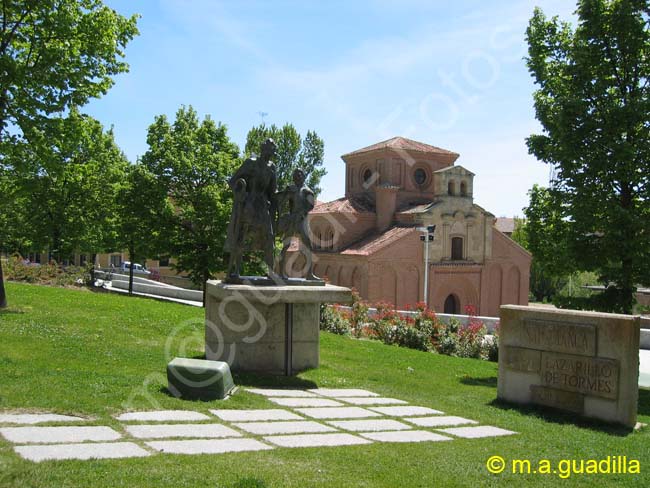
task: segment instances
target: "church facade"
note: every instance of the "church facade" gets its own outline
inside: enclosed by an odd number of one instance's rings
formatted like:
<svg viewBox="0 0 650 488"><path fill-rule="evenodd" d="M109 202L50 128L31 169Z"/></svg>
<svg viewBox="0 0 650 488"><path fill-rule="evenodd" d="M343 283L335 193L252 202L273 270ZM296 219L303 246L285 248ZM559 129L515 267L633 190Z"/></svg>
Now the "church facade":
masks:
<svg viewBox="0 0 650 488"><path fill-rule="evenodd" d="M318 202L308 218L314 249L314 273L334 284L355 288L365 300L372 302L388 302L402 309L424 300L425 259L422 227L435 226L433 241L428 242L428 303L438 312L465 313L467 305L475 307L477 315L498 316L501 304L528 304L530 254L495 227L495 216L475 203L473 199L474 174L461 166L454 164L460 154L401 137L396 137L346 154L342 158L346 166L345 197L329 202ZM293 249L296 267L303 261L298 250Z"/></svg>

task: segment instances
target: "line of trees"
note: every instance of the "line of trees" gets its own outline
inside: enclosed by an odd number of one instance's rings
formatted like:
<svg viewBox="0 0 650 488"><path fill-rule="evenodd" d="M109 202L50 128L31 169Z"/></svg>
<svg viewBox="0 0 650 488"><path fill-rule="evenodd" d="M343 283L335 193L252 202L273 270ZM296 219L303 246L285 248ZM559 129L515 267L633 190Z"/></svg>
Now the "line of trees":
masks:
<svg viewBox="0 0 650 488"><path fill-rule="evenodd" d="M3 151L4 170L0 174L0 189L12 197L0 201L0 230L4 237L4 250L11 252L47 250L56 262L70 259L77 253L89 255L93 263L97 253L127 250L131 263L161 256L173 257L175 269L187 274L192 281L204 289L206 280L227 269L223 249L232 202L228 181L241 162L238 146L230 140L225 124L215 122L208 116L201 121L193 107L180 107L171 123L165 115L157 116L147 132L148 151L134 164L130 163L115 142L112 130L105 131L99 122L73 107L66 116L53 118L30 130ZM279 181L288 181L294 168L305 163L301 152L280 166ZM312 162L311 178L318 185L321 174L323 141L311 130L309 136L321 151L321 158ZM282 130L301 141L299 134L291 124L286 124ZM130 268L129 293L133 291L133 267ZM261 128L255 127L249 134L257 133Z"/></svg>
<svg viewBox="0 0 650 488"><path fill-rule="evenodd" d="M161 256L174 257L176 270L186 272L195 283L203 285L208 278L225 269L223 245L232 202L227 180L241 162L238 146L229 139L226 126L207 117L201 121L192 106L179 108L172 123L164 115L156 116L147 133L148 151L132 165L116 143L112 129L107 130L96 120L82 112L82 105L108 91L115 75L129 70L124 58L124 48L137 33L137 15L126 19L102 4L101 0L1 0L0 71L0 252L48 251L59 263L79 253L89 255L94 263L96 253L127 250L131 263ZM264 125L252 128L247 137L247 156L265 137L275 137L279 143L279 182L289 182L294 167L303 166L316 191L323 175L323 141L311 130L304 139L290 123L280 128ZM0 260L0 309L7 305ZM129 289L132 293L132 269Z"/></svg>

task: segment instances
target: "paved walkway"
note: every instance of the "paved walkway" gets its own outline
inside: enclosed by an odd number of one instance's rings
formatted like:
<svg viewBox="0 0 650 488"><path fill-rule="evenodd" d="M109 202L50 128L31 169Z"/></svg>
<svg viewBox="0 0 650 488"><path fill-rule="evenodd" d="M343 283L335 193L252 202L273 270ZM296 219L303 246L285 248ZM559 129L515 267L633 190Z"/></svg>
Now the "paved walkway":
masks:
<svg viewBox="0 0 650 488"><path fill-rule="evenodd" d="M188 300L158 295L137 292L133 292L133 295L144 297L152 298L163 301L166 301L184 304L199 307L203 307L203 303L199 301ZM128 290L112 287L110 282L106 282L103 286L103 288L109 291L124 294L128 294Z"/></svg>
<svg viewBox="0 0 650 488"><path fill-rule="evenodd" d="M105 426L80 426L86 419L45 414L0 414L0 433L21 457L36 462L47 460L143 457L159 454L215 454L229 452L270 450L278 447L301 448L371 444L375 442L396 443L452 441L459 438L469 439L512 435L516 433L493 426L479 425L475 420L449 415L428 407L411 405L400 399L382 397L370 391L358 389L323 389L301 390L275 389L247 389L252 393L262 395L282 408L248 410L220 409L210 410L211 416L196 411L174 410L124 413L116 417L121 423L121 431ZM60 424L55 426L32 426L42 422Z"/></svg>

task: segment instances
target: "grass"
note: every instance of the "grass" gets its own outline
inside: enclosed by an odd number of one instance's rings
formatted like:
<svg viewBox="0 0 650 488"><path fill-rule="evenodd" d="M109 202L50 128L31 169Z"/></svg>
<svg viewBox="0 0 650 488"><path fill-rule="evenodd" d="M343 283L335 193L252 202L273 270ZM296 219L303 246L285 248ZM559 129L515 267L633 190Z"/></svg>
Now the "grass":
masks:
<svg viewBox="0 0 650 488"><path fill-rule="evenodd" d="M528 485L555 486L560 481L558 475L488 474L484 463L492 455L535 462L546 458L555 464L563 459L587 460L622 455L640 460L642 474L574 474L562 482L572 486L650 486L650 427L634 432L587 422L574 423L573 417L532 408L520 409L496 402L497 367L495 363L436 355L322 333L321 338L321 367L293 378L241 375L234 378L239 386L359 387L408 401L518 432L515 436L486 439L462 439L441 443L376 444L361 446L299 449L276 448L272 451L193 456L161 455L138 459L30 463L19 458L8 443L0 438L0 487L85 486L191 487L195 486L252 488L325 486L330 487L400 487ZM112 416L125 410L188 409L205 412L216 403L182 401L166 394L165 364L174 356L198 357L203 354L203 309L117 295L8 283L9 310L0 312L0 411L44 411L93 417L97 425L119 426ZM221 406L228 408L273 408L274 403L241 390ZM650 390L640 390L639 420L650 424Z"/></svg>

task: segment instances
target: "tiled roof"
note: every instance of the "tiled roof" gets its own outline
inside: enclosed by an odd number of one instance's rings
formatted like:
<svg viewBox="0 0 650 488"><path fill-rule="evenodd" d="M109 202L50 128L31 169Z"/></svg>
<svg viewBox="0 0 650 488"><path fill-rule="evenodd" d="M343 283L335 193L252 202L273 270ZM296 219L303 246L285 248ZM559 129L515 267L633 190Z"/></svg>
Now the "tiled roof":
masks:
<svg viewBox="0 0 650 488"><path fill-rule="evenodd" d="M428 212L432 208L441 202L437 201L433 202L414 204L408 204L398 209L397 212L399 214L416 214Z"/></svg>
<svg viewBox="0 0 650 488"><path fill-rule="evenodd" d="M351 152L343 155L342 157L368 152L381 149L385 149L406 150L424 153L434 153L452 155L458 157L459 154L448 150L413 140L403 137L398 136Z"/></svg>
<svg viewBox="0 0 650 488"><path fill-rule="evenodd" d="M476 175L474 173L459 165L454 165L456 166L450 166L439 169L434 172L435 173L451 172L464 173L474 176Z"/></svg>
<svg viewBox="0 0 650 488"><path fill-rule="evenodd" d="M507 234L513 234L515 227L515 219L513 218L500 217L496 219L495 226L500 232Z"/></svg>
<svg viewBox="0 0 650 488"><path fill-rule="evenodd" d="M312 214L335 213L374 213L375 209L374 206L370 200L365 198L354 196L349 197L344 197L328 202L317 202L314 208L310 213Z"/></svg>
<svg viewBox="0 0 650 488"><path fill-rule="evenodd" d="M415 227L392 227L382 233L375 233L370 235L345 249L341 254L348 255L370 255L393 243L409 234L416 232Z"/></svg>

